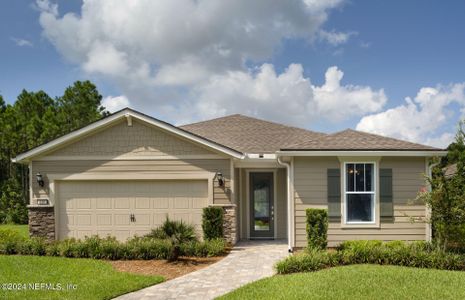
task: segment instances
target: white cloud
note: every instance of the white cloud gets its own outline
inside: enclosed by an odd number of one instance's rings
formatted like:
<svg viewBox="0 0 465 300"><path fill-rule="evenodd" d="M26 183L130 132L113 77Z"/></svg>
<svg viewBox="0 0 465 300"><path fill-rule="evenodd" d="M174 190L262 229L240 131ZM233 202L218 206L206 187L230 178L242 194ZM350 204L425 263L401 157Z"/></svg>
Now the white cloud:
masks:
<svg viewBox="0 0 465 300"><path fill-rule="evenodd" d="M107 110L112 113L122 109L130 106L130 103L127 97L123 95L119 95L121 96L109 96L105 97L102 101L102 104L106 109Z"/></svg>
<svg viewBox="0 0 465 300"><path fill-rule="evenodd" d="M264 64L256 70L230 72L225 75L214 76L205 84L197 87L194 92L194 98L199 100L186 111L195 118L208 118L240 112L264 118L302 126L307 126L311 123L322 119L334 122L346 120L353 117L359 117L365 114L380 111L387 100L382 90L375 91L368 87L347 85L341 85L343 73L335 67L331 67L327 70L325 83L321 86L313 85L310 79L303 76L303 67L299 64L291 64L282 74L277 74L272 65Z"/></svg>
<svg viewBox="0 0 465 300"><path fill-rule="evenodd" d="M463 108L465 105L465 83L459 83L446 86L428 87L421 88L414 99L407 97L404 104L379 113L366 116L361 119L356 128L360 130L376 133L427 144L444 147L448 145L453 138L454 134L450 132L440 133L437 132L447 123L453 114L453 109L452 105L458 105Z"/></svg>
<svg viewBox="0 0 465 300"><path fill-rule="evenodd" d="M227 0L223 1L211 0L176 0L104 1L88 0L84 1L79 15L70 13L59 16L57 5L45 0L39 0L36 5L40 12L40 21L44 35L66 59L81 66L86 72L117 77L118 83L130 86L143 82L150 85L190 85L206 80L209 76L220 74L234 70L245 70L245 63L251 61L262 61L270 57L283 40L297 38L313 40L328 16L327 11L338 6L343 0L327 0L323 1L297 0L286 1L276 0ZM338 43L346 38L343 33L328 32L330 43Z"/></svg>
<svg viewBox="0 0 465 300"><path fill-rule="evenodd" d="M318 32L318 36L320 40L325 41L334 46L339 46L339 45L347 43L351 37L358 34L358 33L353 31L349 32L343 32L329 31L321 30Z"/></svg>
<svg viewBox="0 0 465 300"><path fill-rule="evenodd" d="M353 116L361 116L367 113L380 111L388 100L382 88L376 91L369 87L363 86L349 85L341 86L340 83L343 77L344 73L336 67L332 66L326 71L325 78L325 84L320 87L314 87L315 98L318 104L319 109L319 113L335 122L345 120Z"/></svg>
<svg viewBox="0 0 465 300"><path fill-rule="evenodd" d="M55 16L59 15L58 14L58 6L57 4L53 4L48 0L37 0L36 3L36 7L34 7L40 11L41 11L49 13Z"/></svg>
<svg viewBox="0 0 465 300"><path fill-rule="evenodd" d="M339 84L343 74L336 67L328 69L325 86L314 86L303 74L302 65L292 65L283 73L277 75L272 65L264 64L260 68L247 67L269 59L285 39L303 39L311 41L319 38L332 45L340 45L347 42L354 32L323 31L321 27L327 19L330 10L340 6L343 0L292 0L288 1L274 0L226 0L221 2L214 0L104 1L84 0L79 14L59 14L58 5L42 0L37 2L43 34L67 60L80 66L86 73L98 76L113 83L131 100L131 104L141 110L153 112L172 121L201 119L246 110L250 113L273 119L283 119L283 110L293 114L292 122L305 126L317 119L336 121L379 111L386 101L383 90L375 91L368 87Z"/></svg>
<svg viewBox="0 0 465 300"><path fill-rule="evenodd" d="M127 63L127 54L123 52L118 51L112 45L108 43L104 43L96 42L93 48L88 52L86 61L82 66L84 70L90 73L98 73L106 75L116 76L120 76L124 74L129 71L129 67Z"/></svg>
<svg viewBox="0 0 465 300"><path fill-rule="evenodd" d="M25 39L17 38L11 38L11 39L17 46L22 47L26 46L27 47L32 47L33 45L34 44L30 41Z"/></svg>

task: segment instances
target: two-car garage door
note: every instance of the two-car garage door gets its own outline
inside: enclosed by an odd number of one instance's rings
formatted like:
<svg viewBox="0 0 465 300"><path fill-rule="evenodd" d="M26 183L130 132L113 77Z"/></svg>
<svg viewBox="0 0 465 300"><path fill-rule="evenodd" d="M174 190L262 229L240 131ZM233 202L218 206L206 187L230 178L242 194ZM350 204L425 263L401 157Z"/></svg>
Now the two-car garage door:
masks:
<svg viewBox="0 0 465 300"><path fill-rule="evenodd" d="M120 240L124 240L134 235L142 235L163 223L167 216L175 220L182 220L194 225L200 235L201 229L202 208L208 206L208 185L207 180L167 180L145 181L119 181L59 181L57 185L58 237L62 239L69 237L81 238L85 236L98 235L103 237L109 235L114 236Z"/></svg>

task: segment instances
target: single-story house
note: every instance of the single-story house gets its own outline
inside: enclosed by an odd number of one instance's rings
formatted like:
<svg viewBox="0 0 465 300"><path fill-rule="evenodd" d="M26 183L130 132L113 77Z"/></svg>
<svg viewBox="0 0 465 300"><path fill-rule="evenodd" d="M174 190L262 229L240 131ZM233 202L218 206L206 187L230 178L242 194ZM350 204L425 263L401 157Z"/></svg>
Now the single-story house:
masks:
<svg viewBox="0 0 465 300"><path fill-rule="evenodd" d="M325 134L240 115L233 115L182 126L175 126L131 109L126 108L91 124L17 156L13 161L29 165L30 181L29 228L32 236L44 236L50 239L79 238L97 234L101 236L110 235L122 240L134 235L143 235L163 222L167 217L192 223L201 234L202 208L209 206L222 206L225 212L224 228L227 239L233 243L243 239L287 239L290 250L306 245L305 209L310 208L327 208L329 215L328 243L332 247L345 240L365 239L414 241L430 239L430 227L423 221L429 210L421 203L411 203L418 191L425 188L424 175L429 172L429 160L434 156L446 155L442 149L348 129L334 134Z"/></svg>

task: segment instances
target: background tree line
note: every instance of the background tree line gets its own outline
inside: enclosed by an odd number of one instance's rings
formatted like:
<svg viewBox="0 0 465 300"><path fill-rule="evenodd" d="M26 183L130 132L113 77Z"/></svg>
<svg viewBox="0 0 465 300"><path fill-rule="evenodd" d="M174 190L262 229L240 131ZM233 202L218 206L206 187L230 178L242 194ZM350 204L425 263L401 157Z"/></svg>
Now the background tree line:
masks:
<svg viewBox="0 0 465 300"><path fill-rule="evenodd" d="M67 88L62 96L53 99L43 91L33 92L23 90L12 105L6 103L0 94L0 223L27 223L27 205L29 201L29 185L28 166L12 163L11 159L19 154L84 126L109 114L101 104L102 97L94 84L89 81L77 81Z"/></svg>

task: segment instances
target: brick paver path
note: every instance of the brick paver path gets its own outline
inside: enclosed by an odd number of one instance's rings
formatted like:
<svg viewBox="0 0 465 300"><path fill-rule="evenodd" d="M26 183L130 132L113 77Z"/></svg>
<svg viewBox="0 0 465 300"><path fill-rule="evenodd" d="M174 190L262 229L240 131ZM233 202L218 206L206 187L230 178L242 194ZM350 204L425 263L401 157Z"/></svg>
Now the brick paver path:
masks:
<svg viewBox="0 0 465 300"><path fill-rule="evenodd" d="M127 300L152 299L212 299L235 289L246 284L274 274L273 265L279 260L283 259L288 255L286 242L282 241L244 241L237 244L228 256L216 263L205 268L172 280L121 296L115 299Z"/></svg>

